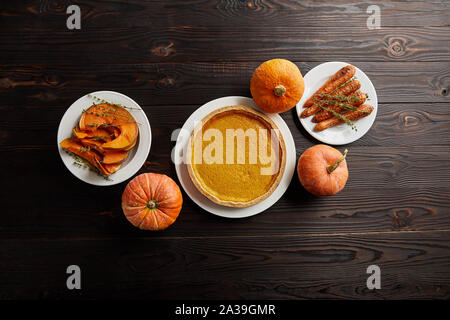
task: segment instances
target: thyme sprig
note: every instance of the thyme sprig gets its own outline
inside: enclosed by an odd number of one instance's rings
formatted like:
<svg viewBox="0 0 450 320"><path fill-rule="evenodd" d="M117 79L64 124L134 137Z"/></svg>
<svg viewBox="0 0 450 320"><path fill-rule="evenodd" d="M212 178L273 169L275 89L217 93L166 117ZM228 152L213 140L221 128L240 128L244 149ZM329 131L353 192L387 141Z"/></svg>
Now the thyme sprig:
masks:
<svg viewBox="0 0 450 320"><path fill-rule="evenodd" d="M349 110L354 111L358 108L357 107L346 103L340 102L339 101L341 100L317 100L315 103L319 105L319 107L327 106L330 107L336 107L345 109Z"/></svg>
<svg viewBox="0 0 450 320"><path fill-rule="evenodd" d="M109 134L111 135L101 136L95 136L91 139L95 141L104 140L110 137L114 136L114 134Z"/></svg>
<svg viewBox="0 0 450 320"><path fill-rule="evenodd" d="M322 94L318 94L317 97L314 97L315 102L324 110L343 121L348 125L354 130L357 131L357 129L354 123L343 115L328 107L336 107L345 109L351 111L356 111L367 114L370 112L359 110L356 106L346 103L347 102L353 103L360 102L360 98L355 95L350 96L340 95ZM319 98L325 98L330 100L322 100ZM365 97L368 97L367 93Z"/></svg>
<svg viewBox="0 0 450 320"><path fill-rule="evenodd" d="M66 153L73 157L74 159L73 165L74 165L80 168L85 168L90 170L95 173L99 176L108 181L114 181L108 176L102 175L98 170L97 168L96 168L86 160L79 156L65 149L63 149Z"/></svg>
<svg viewBox="0 0 450 320"><path fill-rule="evenodd" d="M316 95L320 98L325 98L329 100L339 102L343 102L358 103L362 100L357 96L359 95L353 95L349 96L343 95L339 95L321 94ZM317 102L318 101L324 101L316 97L313 99Z"/></svg>
<svg viewBox="0 0 450 320"><path fill-rule="evenodd" d="M123 121L128 122L133 122L138 123L133 119L131 119L127 117L120 115L116 114L104 113L106 112L101 113L89 111L83 109L82 112L83 113L94 115L100 117L107 117L116 118Z"/></svg>
<svg viewBox="0 0 450 320"><path fill-rule="evenodd" d="M74 158L74 162L73 163L79 167L83 167L90 168L90 164L85 160L77 155L65 149L64 150L65 152Z"/></svg>
<svg viewBox="0 0 450 320"><path fill-rule="evenodd" d="M337 107L345 109L352 111L356 111L357 109L357 107L355 106L344 103L341 103L337 105L339 106Z"/></svg>
<svg viewBox="0 0 450 320"><path fill-rule="evenodd" d="M137 110L144 111L140 108L136 108L125 106L121 104L119 104L113 103L98 97L90 94L87 95L87 96L97 101L108 104L119 107L132 110Z"/></svg>
<svg viewBox="0 0 450 320"><path fill-rule="evenodd" d="M100 127L104 128L111 127L118 127L117 125L111 124L98 124L94 122L94 123L85 124L86 126L93 127Z"/></svg>
<svg viewBox="0 0 450 320"><path fill-rule="evenodd" d="M336 117L343 121L352 128L352 130L358 131L354 123L350 120L341 114L335 111L324 106L322 106L322 108Z"/></svg>
<svg viewBox="0 0 450 320"><path fill-rule="evenodd" d="M94 102L93 104L103 110L101 114L97 112L89 112L85 109L82 110L82 113L86 113L104 117L113 117L123 121L129 122L133 122L139 125L141 125L141 123L137 122L132 116L132 119L131 119L125 115L119 113L119 110L112 108L108 107L100 106ZM138 108L128 107L121 104L116 104L97 97L93 95L89 94L87 96L98 101L102 103L121 108L133 110L137 110L144 111L140 108ZM112 116L111 114L112 111Z"/></svg>
<svg viewBox="0 0 450 320"><path fill-rule="evenodd" d="M349 83L357 79L355 78L357 77L352 77L352 78L348 80L342 84L337 87L332 91L329 93L333 93L335 92Z"/></svg>

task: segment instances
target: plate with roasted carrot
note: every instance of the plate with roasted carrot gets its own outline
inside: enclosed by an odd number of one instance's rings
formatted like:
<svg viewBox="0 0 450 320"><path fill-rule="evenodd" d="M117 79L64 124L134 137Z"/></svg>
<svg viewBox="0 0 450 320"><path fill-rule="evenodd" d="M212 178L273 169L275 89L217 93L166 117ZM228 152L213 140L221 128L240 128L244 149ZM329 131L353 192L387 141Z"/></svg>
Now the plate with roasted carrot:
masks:
<svg viewBox="0 0 450 320"><path fill-rule="evenodd" d="M148 119L141 107L129 97L113 91L99 91L85 95L73 103L65 113L59 125L57 140L61 157L68 170L81 180L91 184L103 186L117 184L131 177L142 167L149 153L151 142L151 131Z"/></svg>
<svg viewBox="0 0 450 320"><path fill-rule="evenodd" d="M296 108L300 121L306 131L319 141L333 145L341 145L350 143L357 140L367 133L375 119L377 111L377 97L375 89L372 83L365 73L358 68L348 63L340 62L327 62L315 67L304 76L305 86L305 91Z"/></svg>

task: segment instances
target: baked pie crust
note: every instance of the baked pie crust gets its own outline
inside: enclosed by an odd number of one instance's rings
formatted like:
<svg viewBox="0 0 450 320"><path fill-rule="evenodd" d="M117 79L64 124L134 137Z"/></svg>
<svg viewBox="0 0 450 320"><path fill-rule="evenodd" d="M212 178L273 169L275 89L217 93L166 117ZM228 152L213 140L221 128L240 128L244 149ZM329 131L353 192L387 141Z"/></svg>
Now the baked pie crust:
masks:
<svg viewBox="0 0 450 320"><path fill-rule="evenodd" d="M249 207L262 201L272 194L280 183L286 164L286 146L280 131L274 122L266 115L250 107L241 105L222 107L212 112L202 119L191 134L187 151L187 164L188 172L193 183L202 194L212 201L220 205L231 207ZM222 163L215 163L209 159L205 159L205 148L210 148L207 154L215 156L216 149L211 153L211 146L216 139L206 139L204 132L209 129L215 129L220 131L222 135ZM232 160L227 163L227 129L242 129L244 133L249 129L254 129L257 137L252 140L248 135L244 139L245 143L239 143L237 138L233 137L234 151ZM258 129L266 129L266 139L261 142L268 143L261 155L272 158L262 160L259 153L262 132ZM274 174L261 174L261 170L269 170L273 164ZM274 150L276 144L272 147L272 139L278 142L278 156ZM245 146L245 162L243 163L241 148ZM250 148L257 151L255 156L253 151L250 155ZM239 152L241 154L240 163L238 157ZM217 146L221 145L219 139ZM249 161L251 156L254 161ZM220 154L216 157L220 158Z"/></svg>

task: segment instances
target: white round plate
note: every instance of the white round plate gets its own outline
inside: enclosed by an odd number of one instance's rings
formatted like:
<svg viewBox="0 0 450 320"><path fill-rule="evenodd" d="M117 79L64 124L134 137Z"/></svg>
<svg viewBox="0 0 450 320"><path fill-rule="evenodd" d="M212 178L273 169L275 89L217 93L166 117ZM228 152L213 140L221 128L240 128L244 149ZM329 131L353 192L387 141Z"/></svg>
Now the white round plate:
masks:
<svg viewBox="0 0 450 320"><path fill-rule="evenodd" d="M370 115L354 122L357 129L356 131L346 124L341 124L319 132L313 130L316 124L311 121L313 116L306 118L300 118L300 115L304 109L303 104L334 74L343 67L349 65L349 63L341 62L328 62L319 65L312 69L304 76L305 86L305 90L302 98L296 106L297 114L302 125L309 134L321 142L332 145L344 145L356 141L368 132L372 125L376 117L378 105L376 92L372 83L365 73L356 67L355 78L361 82L361 86L360 91L369 95L369 99L365 103L372 105L374 109Z"/></svg>
<svg viewBox="0 0 450 320"><path fill-rule="evenodd" d="M213 100L201 106L187 119L178 136L177 141L172 158L175 164L177 175L180 182L185 191L192 200L199 206L205 210L216 215L229 218L239 218L248 217L259 213L267 209L277 202L285 192L289 185L295 171L296 161L296 150L294 141L291 133L288 127L282 118L277 114L265 114L269 117L276 123L282 134L286 145L287 155L285 171L278 187L268 198L250 207L240 208L227 207L216 204L201 194L191 181L185 162L185 154L187 145L195 124L211 112L222 107L234 105L243 105L251 107L262 112L251 98L238 96L230 96Z"/></svg>
<svg viewBox="0 0 450 320"><path fill-rule="evenodd" d="M142 108L132 99L120 93L111 91L97 91L89 94L116 104L121 104L133 109L128 109L138 124L139 132L138 141L135 147L131 151L127 160L122 165L118 171L111 175L106 179L95 172L86 168L75 165L73 156L62 149L59 143L65 139L73 136L72 130L78 122L83 110L89 108L94 102L99 103L95 99L86 95L80 98L69 107L62 118L58 129L57 142L61 158L70 172L78 178L83 181L93 185L103 186L114 185L123 182L135 174L143 165L149 153L151 142L151 130L149 122Z"/></svg>

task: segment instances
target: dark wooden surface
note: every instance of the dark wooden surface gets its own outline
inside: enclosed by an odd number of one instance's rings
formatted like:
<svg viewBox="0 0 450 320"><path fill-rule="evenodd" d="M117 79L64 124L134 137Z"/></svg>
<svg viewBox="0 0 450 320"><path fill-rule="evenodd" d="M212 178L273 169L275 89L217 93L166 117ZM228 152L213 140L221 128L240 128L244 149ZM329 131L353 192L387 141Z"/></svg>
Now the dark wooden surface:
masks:
<svg viewBox="0 0 450 320"><path fill-rule="evenodd" d="M381 9L381 30L368 30L366 26L368 2L347 0L326 2L284 0L244 1L123 1L2 1L0 8L0 172L2 209L0 216L0 299L29 298L47 298L252 299L266 298L387 299L450 298L450 169L450 3L446 1L376 1ZM115 90L130 96L144 108L152 127L153 141L149 157L140 172L150 171L167 174L178 181L169 155L175 143L169 138L198 106L212 99L228 95L249 95L249 81L254 68L263 61L275 57L289 58L299 66L303 74L322 62L343 60L358 66L367 73L376 87L379 103L377 118L368 134L348 146L350 178L345 189L334 197L316 198L305 192L295 176L285 195L272 208L252 218L232 220L217 217L202 210L183 193L185 201L179 219L167 231L154 233L137 230L128 223L121 212L120 197L126 183L110 187L94 187L79 181L69 173L59 158L56 142L57 127L65 110L80 96L96 90ZM318 143L303 130L293 110L282 114L294 136L298 157L308 147ZM82 30L67 31L65 10L70 3L81 5L82 12ZM82 291L66 290L66 267L75 263L82 268ZM366 268L373 263L379 265L382 273L382 290L366 289Z"/></svg>

